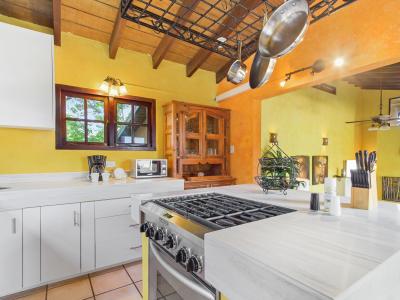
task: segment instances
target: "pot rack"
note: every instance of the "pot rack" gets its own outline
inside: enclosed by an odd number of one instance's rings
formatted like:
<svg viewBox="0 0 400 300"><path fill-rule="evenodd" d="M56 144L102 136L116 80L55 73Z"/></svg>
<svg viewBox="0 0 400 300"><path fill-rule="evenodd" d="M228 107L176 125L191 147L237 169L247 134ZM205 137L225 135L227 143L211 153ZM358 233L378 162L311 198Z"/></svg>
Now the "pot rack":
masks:
<svg viewBox="0 0 400 300"><path fill-rule="evenodd" d="M123 18L153 30L157 33L165 34L234 60L238 55L238 39L242 40L242 56L244 61L256 51L259 34L262 28L265 13L271 14L283 1L275 0L121 0L121 14ZM310 2L311 24L358 0L308 0Z"/></svg>

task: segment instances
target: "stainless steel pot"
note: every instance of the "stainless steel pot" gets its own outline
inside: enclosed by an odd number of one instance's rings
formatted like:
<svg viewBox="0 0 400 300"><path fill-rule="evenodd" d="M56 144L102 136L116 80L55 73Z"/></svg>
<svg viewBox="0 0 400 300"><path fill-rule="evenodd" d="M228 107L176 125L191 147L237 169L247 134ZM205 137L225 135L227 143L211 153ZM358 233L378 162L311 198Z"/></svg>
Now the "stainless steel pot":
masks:
<svg viewBox="0 0 400 300"><path fill-rule="evenodd" d="M247 67L241 60L242 41L238 41L238 58L237 60L233 62L228 71L227 76L228 81L233 82L231 83L237 84L243 81L246 75L247 71Z"/></svg>
<svg viewBox="0 0 400 300"><path fill-rule="evenodd" d="M274 58L263 57L257 50L251 68L250 74L250 78L249 83L251 88L254 89L260 87L266 83L268 81L272 74L277 60Z"/></svg>
<svg viewBox="0 0 400 300"><path fill-rule="evenodd" d="M265 57L272 57L277 58L286 54L293 50L302 40L309 24L309 13L310 13L308 4L306 0L288 0L275 10L264 25L260 35L258 49L261 55Z"/></svg>

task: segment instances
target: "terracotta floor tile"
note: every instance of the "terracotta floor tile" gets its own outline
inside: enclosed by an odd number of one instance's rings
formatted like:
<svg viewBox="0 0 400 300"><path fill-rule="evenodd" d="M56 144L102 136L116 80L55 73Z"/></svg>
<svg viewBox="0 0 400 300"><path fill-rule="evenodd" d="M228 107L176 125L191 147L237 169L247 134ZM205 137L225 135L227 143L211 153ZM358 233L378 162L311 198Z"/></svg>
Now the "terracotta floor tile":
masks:
<svg viewBox="0 0 400 300"><path fill-rule="evenodd" d="M46 298L46 289L42 289L44 290L33 292L32 294L28 295L18 298L16 299L21 300L45 300Z"/></svg>
<svg viewBox="0 0 400 300"><path fill-rule="evenodd" d="M135 284L139 291L142 296L143 294L143 282L141 281L137 282L135 282Z"/></svg>
<svg viewBox="0 0 400 300"><path fill-rule="evenodd" d="M142 300L141 296L134 285L132 283L131 285L107 292L103 294L96 296L96 300Z"/></svg>
<svg viewBox="0 0 400 300"><path fill-rule="evenodd" d="M114 289L122 287L131 284L132 282L125 270L121 267L120 269L114 270L110 272L99 275L91 276L91 280L93 288L95 295L110 291Z"/></svg>
<svg viewBox="0 0 400 300"><path fill-rule="evenodd" d="M89 298L93 296L89 280L86 276L86 278L82 278L73 282L57 287L49 289L47 296L47 300L81 300Z"/></svg>
<svg viewBox="0 0 400 300"><path fill-rule="evenodd" d="M140 261L141 262L130 263L132 264L125 265L125 267L127 271L133 280L134 282L141 281L142 279L142 262Z"/></svg>

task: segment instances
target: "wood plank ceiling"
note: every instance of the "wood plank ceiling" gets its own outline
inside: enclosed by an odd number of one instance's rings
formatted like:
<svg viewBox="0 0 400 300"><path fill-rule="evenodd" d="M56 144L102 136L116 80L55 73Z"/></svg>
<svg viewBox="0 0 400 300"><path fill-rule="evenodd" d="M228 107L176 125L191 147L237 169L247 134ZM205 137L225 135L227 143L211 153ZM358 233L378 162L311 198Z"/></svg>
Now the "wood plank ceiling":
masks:
<svg viewBox="0 0 400 300"><path fill-rule="evenodd" d="M187 65L187 75L191 76L198 68L216 72L224 68L230 62L229 58L216 54L193 45L154 31L150 29L122 19L119 15L119 0L31 0L0 0L0 13L12 17L49 27L55 28L55 38L56 44L60 44L58 31L68 32L105 43L110 44L110 57L115 58L119 47L153 55L153 65L156 69L164 59ZM259 0L240 0L245 5L251 5ZM274 0L269 2L279 5L284 0ZM199 0L182 0L194 3ZM184 10L180 14L185 14ZM53 23L53 13L55 18Z"/></svg>
<svg viewBox="0 0 400 300"><path fill-rule="evenodd" d="M236 54L224 56L200 47L169 36L142 25L121 18L120 11L120 0L0 0L0 14L24 20L48 27L54 28L55 44L62 45L61 32L70 32L77 35L109 44L109 58L115 58L118 54L119 47L152 55L153 63L153 68L158 68L164 59L186 65L186 74L190 77L200 68L216 73L217 82L223 79ZM263 16L266 10L270 12L285 0L223 0L179 0L173 1L149 0L156 9L164 9L168 6L176 19L170 20L184 26L186 22L191 22L189 27L198 27L196 30L204 35L204 30L208 30L208 37L215 40L222 37L228 39L225 43L225 48L234 47L236 52L236 43L240 33L241 37L247 45L252 44L257 38L263 22ZM313 5L323 11L327 11L327 7L332 8L328 3L333 2L337 5L351 1L348 0L321 0L319 4ZM192 7L193 11L187 11L187 7ZM315 0L308 0L311 6ZM137 1L143 4L147 1ZM206 44L200 44L203 48Z"/></svg>
<svg viewBox="0 0 400 300"><path fill-rule="evenodd" d="M351 76L344 79L347 82L363 89L374 89L378 90L382 88L384 90L400 90L400 62L395 64L390 65Z"/></svg>

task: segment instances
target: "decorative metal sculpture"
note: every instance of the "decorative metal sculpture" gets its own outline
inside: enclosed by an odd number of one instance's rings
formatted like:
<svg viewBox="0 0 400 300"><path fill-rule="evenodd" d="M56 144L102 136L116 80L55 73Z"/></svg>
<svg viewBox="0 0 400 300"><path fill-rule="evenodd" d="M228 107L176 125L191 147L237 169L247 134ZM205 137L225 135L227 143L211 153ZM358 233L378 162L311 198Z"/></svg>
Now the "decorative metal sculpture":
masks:
<svg viewBox="0 0 400 300"><path fill-rule="evenodd" d="M254 178L266 194L270 190L280 190L285 196L287 193L287 189L297 188L304 183L297 180L299 172L298 162L294 159L286 154L278 145L276 142L264 150L262 157L259 160L259 174Z"/></svg>

